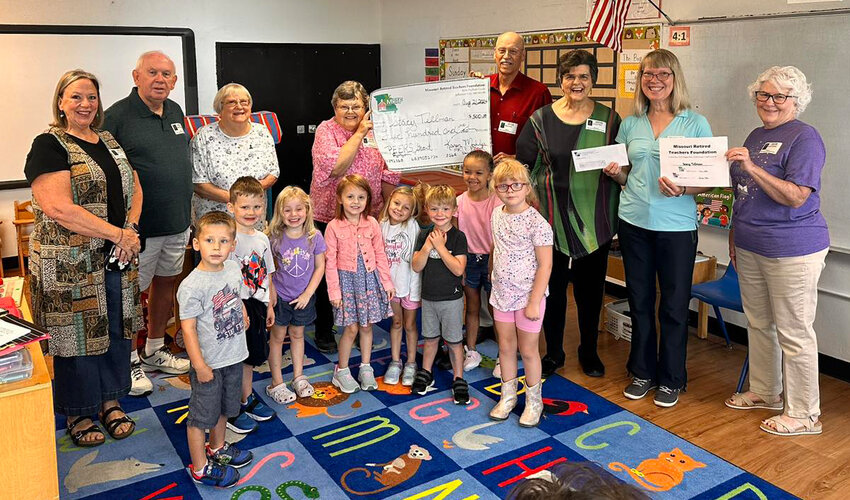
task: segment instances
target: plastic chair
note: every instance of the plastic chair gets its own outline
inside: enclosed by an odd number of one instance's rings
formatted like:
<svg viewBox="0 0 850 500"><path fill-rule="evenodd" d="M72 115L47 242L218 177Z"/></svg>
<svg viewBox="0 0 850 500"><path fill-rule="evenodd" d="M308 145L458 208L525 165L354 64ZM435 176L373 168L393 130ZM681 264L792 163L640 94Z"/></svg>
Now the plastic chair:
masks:
<svg viewBox="0 0 850 500"><path fill-rule="evenodd" d="M729 338L725 323L721 314L720 307L743 313L743 309L737 272L731 262L727 267L723 277L717 280L693 285L691 291L691 297L712 305L716 317L728 347L732 346ZM748 355L742 369L737 388L737 392L741 392L748 370Z"/></svg>

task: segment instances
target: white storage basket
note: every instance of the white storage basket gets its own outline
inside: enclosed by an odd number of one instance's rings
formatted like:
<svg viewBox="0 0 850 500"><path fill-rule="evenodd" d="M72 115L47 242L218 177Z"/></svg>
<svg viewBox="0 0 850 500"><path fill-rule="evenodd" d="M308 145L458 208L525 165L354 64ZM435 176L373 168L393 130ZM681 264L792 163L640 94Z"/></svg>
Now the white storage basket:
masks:
<svg viewBox="0 0 850 500"><path fill-rule="evenodd" d="M606 313L606 330L613 335L616 339L630 341L631 337L632 324L629 314L629 307L627 298L612 302L605 305Z"/></svg>

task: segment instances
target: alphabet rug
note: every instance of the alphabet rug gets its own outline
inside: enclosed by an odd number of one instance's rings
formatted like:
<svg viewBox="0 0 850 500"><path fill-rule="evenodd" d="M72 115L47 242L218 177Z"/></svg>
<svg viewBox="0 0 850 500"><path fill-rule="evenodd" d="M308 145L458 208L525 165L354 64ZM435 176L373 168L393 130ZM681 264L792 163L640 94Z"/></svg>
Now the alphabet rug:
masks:
<svg viewBox="0 0 850 500"><path fill-rule="evenodd" d="M589 461L620 480L645 490L653 499L743 499L790 498L796 497L557 375L543 381L544 416L538 428L523 428L518 425L526 390L521 372L519 403L508 421L491 421L487 414L499 398L500 382L491 375L498 349L491 340L478 345L484 359L482 366L464 375L470 384L471 404L461 407L452 403L450 372L435 370L435 388L424 396L412 394L407 386L383 384L383 375L391 359L388 332L376 326L372 359L379 390L345 395L330 383L337 355L322 355L308 338L304 371L316 390L314 396L283 405L275 404L264 392L271 379L266 365L256 368L253 378L254 392L278 414L246 436L227 431L227 440L253 452L254 462L240 470L242 480L232 489L218 489L193 483L185 467L190 463L185 426L190 391L187 376L169 377L153 375L154 393L144 398L125 397L120 403L138 425L131 437L92 448L76 448L64 430L64 418L57 416L56 432L60 490L62 499L97 498L150 500L205 499L230 499L234 500L383 498L402 499L502 499L523 478L566 461ZM291 358L284 356L284 379L291 379ZM350 364L355 375L360 362L359 351L354 350Z"/></svg>

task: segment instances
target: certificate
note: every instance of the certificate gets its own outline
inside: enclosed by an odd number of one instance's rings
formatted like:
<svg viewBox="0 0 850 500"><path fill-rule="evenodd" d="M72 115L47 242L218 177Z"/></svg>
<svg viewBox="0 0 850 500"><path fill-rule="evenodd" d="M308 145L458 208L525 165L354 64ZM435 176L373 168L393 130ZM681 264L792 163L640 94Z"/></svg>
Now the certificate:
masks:
<svg viewBox="0 0 850 500"><path fill-rule="evenodd" d="M577 150L572 151L573 162L577 172L602 169L612 162L617 163L621 166L628 166L629 162L624 143L604 146Z"/></svg>
<svg viewBox="0 0 850 500"><path fill-rule="evenodd" d="M462 164L465 155L475 149L491 151L490 120L490 91L488 79L471 78L461 80L441 81L384 88L374 91L371 97L372 120L374 125L374 138L382 156L391 171L438 170L445 166Z"/></svg>
<svg viewBox="0 0 850 500"><path fill-rule="evenodd" d="M703 138L663 138L659 139L660 153L660 170L661 176L665 176L679 186L706 187L730 187L729 164L724 156L728 148L728 137L705 137Z"/></svg>

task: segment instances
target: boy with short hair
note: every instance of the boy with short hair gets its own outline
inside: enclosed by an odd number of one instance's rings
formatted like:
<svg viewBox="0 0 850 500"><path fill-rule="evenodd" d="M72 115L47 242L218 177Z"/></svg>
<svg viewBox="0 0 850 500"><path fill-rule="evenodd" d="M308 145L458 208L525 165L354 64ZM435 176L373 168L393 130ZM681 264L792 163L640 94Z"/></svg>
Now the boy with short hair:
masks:
<svg viewBox="0 0 850 500"><path fill-rule="evenodd" d="M247 311L239 298L242 286L242 276L238 265L227 258L234 247L237 226L231 217L221 211L213 211L201 217L196 224L196 236L193 240L193 248L201 254L201 262L181 283L177 295L184 341L191 364L189 374L192 391L187 422L187 438L192 462L188 469L194 482L221 487L233 486L239 479L237 468L247 465L253 460L253 454L224 441L227 418L238 416L240 409L239 401L242 381L242 362L248 355L244 334L248 322ZM210 431L209 444L205 447L205 429Z"/></svg>
<svg viewBox="0 0 850 500"><path fill-rule="evenodd" d="M247 311L250 323L245 332L249 357L243 362L243 372L240 414L236 417L228 419L227 426L231 431L242 434L250 433L258 427L257 422L267 421L275 417L275 412L253 393L253 368L266 362L269 352L269 329L274 323L274 308L276 296L271 277L275 270L269 239L264 233L255 229L256 225L265 220L266 206L265 193L259 181L251 175L237 178L230 188L230 201L227 205L228 211L234 216L237 231L235 248L229 257L240 266L244 284L240 296Z"/></svg>
<svg viewBox="0 0 850 500"><path fill-rule="evenodd" d="M449 185L438 185L430 188L425 195L425 210L435 226L421 231L417 239L411 264L414 271L421 273L421 294L422 334L425 339L422 368L417 371L412 388L413 392L423 395L435 384L431 371L441 336L449 347L454 378L452 390L455 404L470 404L468 385L463 378L462 324L464 311L462 277L466 264L468 247L465 234L452 225L452 219L456 214L457 207L455 191Z"/></svg>

